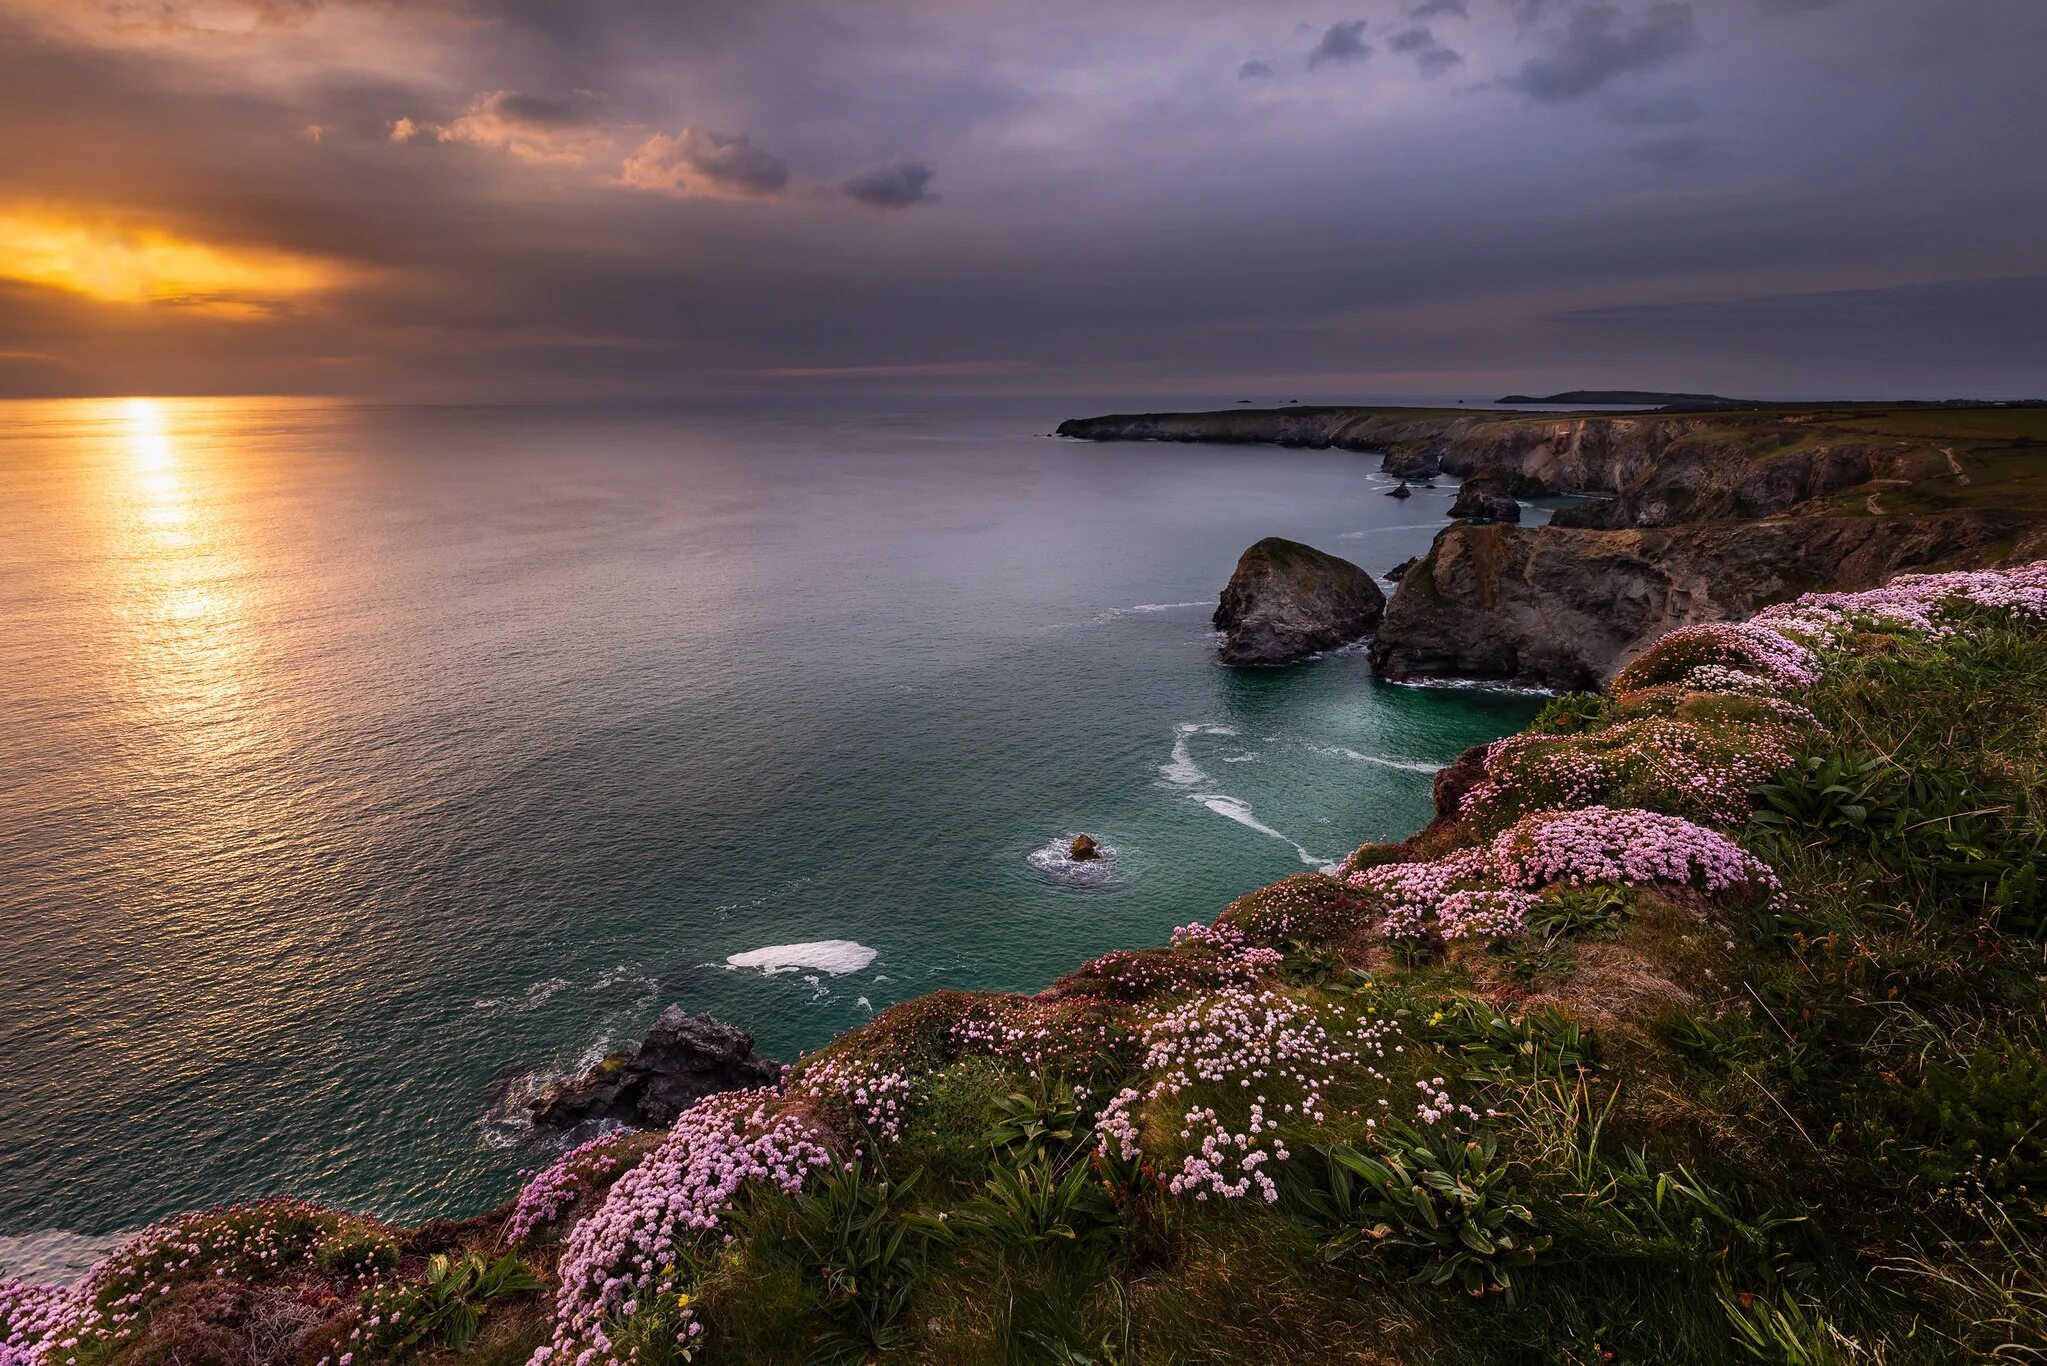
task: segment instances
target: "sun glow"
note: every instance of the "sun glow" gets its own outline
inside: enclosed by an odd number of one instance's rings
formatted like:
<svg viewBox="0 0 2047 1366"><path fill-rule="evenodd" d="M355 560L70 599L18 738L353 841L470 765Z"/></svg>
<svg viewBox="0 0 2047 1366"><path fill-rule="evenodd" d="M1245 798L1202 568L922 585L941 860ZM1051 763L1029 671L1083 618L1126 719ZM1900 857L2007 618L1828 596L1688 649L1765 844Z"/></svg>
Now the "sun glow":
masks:
<svg viewBox="0 0 2047 1366"><path fill-rule="evenodd" d="M341 273L330 263L272 249L219 246L185 238L158 228L61 214L38 209L0 209L0 277L70 292L109 303L174 305L229 316L254 316L339 283Z"/></svg>

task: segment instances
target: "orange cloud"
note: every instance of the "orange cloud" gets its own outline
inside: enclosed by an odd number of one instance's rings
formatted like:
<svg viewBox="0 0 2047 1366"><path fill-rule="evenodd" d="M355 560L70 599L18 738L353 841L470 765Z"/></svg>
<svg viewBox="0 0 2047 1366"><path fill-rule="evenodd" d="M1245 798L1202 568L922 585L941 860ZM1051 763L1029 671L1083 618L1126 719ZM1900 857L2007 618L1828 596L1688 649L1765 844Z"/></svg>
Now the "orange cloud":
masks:
<svg viewBox="0 0 2047 1366"><path fill-rule="evenodd" d="M224 316L255 317L340 283L344 272L333 263L275 249L218 245L183 237L164 229L34 207L0 208L0 278L61 290L109 303L178 306Z"/></svg>

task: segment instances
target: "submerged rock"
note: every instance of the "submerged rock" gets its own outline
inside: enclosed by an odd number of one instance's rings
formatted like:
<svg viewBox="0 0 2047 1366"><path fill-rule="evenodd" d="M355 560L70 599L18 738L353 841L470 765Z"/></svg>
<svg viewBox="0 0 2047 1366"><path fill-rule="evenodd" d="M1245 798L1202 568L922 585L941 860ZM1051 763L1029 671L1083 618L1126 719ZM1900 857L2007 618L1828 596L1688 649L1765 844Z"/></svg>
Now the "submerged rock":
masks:
<svg viewBox="0 0 2047 1366"><path fill-rule="evenodd" d="M1281 666L1359 640L1377 627L1385 611L1385 596L1370 575L1358 566L1303 544L1275 537L1259 541L1243 554L1214 614L1213 625L1227 636L1221 650L1222 663L1235 666Z"/></svg>
<svg viewBox="0 0 2047 1366"><path fill-rule="evenodd" d="M1084 861L1100 859L1102 855L1097 841L1089 835L1083 833L1075 836L1069 845L1068 854L1069 858L1075 861Z"/></svg>
<svg viewBox="0 0 2047 1366"><path fill-rule="evenodd" d="M1509 523L1519 523L1521 514L1520 505L1513 496L1508 479L1495 473L1473 475L1463 483L1449 513L1450 517Z"/></svg>
<svg viewBox="0 0 2047 1366"><path fill-rule="evenodd" d="M780 1064L754 1055L751 1036L706 1014L691 1016L680 1005L667 1007L638 1047L611 1053L583 1076L553 1085L529 1104L536 1124L565 1128L591 1121L612 1121L640 1128L664 1128L699 1098L721 1092L773 1084L780 1077Z"/></svg>

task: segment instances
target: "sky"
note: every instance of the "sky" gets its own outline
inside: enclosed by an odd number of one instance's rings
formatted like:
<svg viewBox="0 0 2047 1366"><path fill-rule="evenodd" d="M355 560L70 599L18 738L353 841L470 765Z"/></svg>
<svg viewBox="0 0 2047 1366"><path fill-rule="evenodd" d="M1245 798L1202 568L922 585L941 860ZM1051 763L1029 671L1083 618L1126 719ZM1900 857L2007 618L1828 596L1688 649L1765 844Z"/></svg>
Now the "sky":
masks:
<svg viewBox="0 0 2047 1366"><path fill-rule="evenodd" d="M427 401L826 393L1470 395L1577 387L1677 388L1765 397L2047 397L2047 2L2026 0L1015 0L0 0L0 394L328 393Z"/></svg>

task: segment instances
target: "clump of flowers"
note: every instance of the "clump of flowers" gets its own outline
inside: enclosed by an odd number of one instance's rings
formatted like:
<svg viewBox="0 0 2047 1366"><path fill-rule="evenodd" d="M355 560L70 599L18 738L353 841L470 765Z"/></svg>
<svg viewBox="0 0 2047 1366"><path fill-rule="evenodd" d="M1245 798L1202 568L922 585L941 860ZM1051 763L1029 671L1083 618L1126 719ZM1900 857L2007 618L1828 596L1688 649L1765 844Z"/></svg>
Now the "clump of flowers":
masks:
<svg viewBox="0 0 2047 1366"><path fill-rule="evenodd" d="M1943 618L1943 608L1957 602L2012 613L2036 622L2047 622L2047 560L2004 569L1901 575L1880 588L1856 592L1811 593L1784 604L1767 608L1752 618L1750 626L1781 636L1824 641L1856 629L1861 622L1874 620L1938 638L1952 628Z"/></svg>
<svg viewBox="0 0 2047 1366"><path fill-rule="evenodd" d="M1771 869L1725 836L1682 818L1636 809L1619 809L1596 805L1576 810L1539 813L1522 819L1492 842L1490 853L1499 877L1510 885L1533 888L1555 883L1570 885L1604 882L1644 885L1657 882L1698 885L1709 892L1778 888L1778 881Z"/></svg>
<svg viewBox="0 0 2047 1366"><path fill-rule="evenodd" d="M1791 725L1766 723L1742 727L1738 739L1715 728L1663 716L1651 716L1623 722L1593 733L1562 737L1525 733L1494 742L1484 753L1484 776L1465 793L1460 812L1483 823L1522 810L1577 806L1618 797L1635 804L1650 802L1721 824L1739 824L1751 813L1753 787L1790 760L1793 750Z"/></svg>
<svg viewBox="0 0 2047 1366"><path fill-rule="evenodd" d="M1809 648L1758 622L1710 623L1669 632L1614 678L1613 692L1621 694L1661 684L1690 682L1701 669L1719 671L1707 677L1741 676L1743 687L1768 691L1809 686L1818 679L1818 663Z"/></svg>
<svg viewBox="0 0 2047 1366"><path fill-rule="evenodd" d="M1320 1124L1326 1119L1327 1095L1339 1072L1357 1064L1383 1083L1384 1079L1368 1059L1383 1056L1393 1028L1387 1021L1360 1015L1346 1038L1331 1034L1313 1010L1280 992L1229 988L1156 1014L1143 1025L1145 1084L1121 1089L1103 1109L1096 1123L1100 1152L1129 1162L1145 1157L1142 1111L1160 1101L1183 1106L1176 1138L1189 1149L1163 1181L1170 1192L1199 1200L1244 1198L1254 1192L1267 1203L1278 1199L1277 1186L1264 1167L1291 1157L1280 1129L1287 1122ZM1214 1098L1207 1103L1194 1103L1203 1093Z"/></svg>
<svg viewBox="0 0 2047 1366"><path fill-rule="evenodd" d="M1773 871L1723 835L1683 818L1637 809L1595 805L1573 810L1543 811L1522 818L1488 843L1428 861L1379 865L1352 873L1349 883L1378 897L1384 908L1380 931L1391 940L1420 941L1439 933L1445 940L1518 934L1544 885L1610 882L1639 885L1657 882L1697 885L1710 892L1777 889Z"/></svg>
<svg viewBox="0 0 2047 1366"><path fill-rule="evenodd" d="M1230 927L1243 934L1248 944L1283 945L1296 938L1313 940L1327 937L1357 922L1359 911L1353 892L1338 879L1319 873L1302 873L1238 899L1218 918L1217 927Z"/></svg>
<svg viewBox="0 0 2047 1366"><path fill-rule="evenodd" d="M620 1172L625 1163L645 1151L646 1137L634 1131L620 1130L594 1138L573 1148L533 1178L522 1189L509 1222L508 1235L512 1241L524 1241L560 1218L571 1206Z"/></svg>
<svg viewBox="0 0 2047 1366"><path fill-rule="evenodd" d="M74 1326L85 1306L83 1294L76 1288L33 1284L14 1279L0 1280L0 1366L39 1366L52 1347L60 1347L59 1334L72 1334L69 1346L75 1348L78 1344Z"/></svg>
<svg viewBox="0 0 2047 1366"><path fill-rule="evenodd" d="M759 1181L794 1194L812 1172L832 1163L822 1135L797 1113L771 1109L772 1092L754 1090L723 1093L703 1099L679 1116L668 1137L646 1161L620 1178L600 1206L570 1231L560 1264L554 1339L534 1352L533 1365L553 1359L584 1366L623 1359L606 1326L658 1297L684 1305L679 1339L685 1344L701 1331L683 1286L689 1252L713 1236L745 1185Z"/></svg>
<svg viewBox="0 0 2047 1366"><path fill-rule="evenodd" d="M5 1328L0 1366L77 1366L89 1356L99 1358L138 1334L156 1308L182 1286L199 1279L230 1274L246 1279L265 1279L308 1261L318 1240L338 1224L338 1215L302 1201L275 1200L180 1215L145 1229L97 1264L80 1286L67 1290L8 1282L0 1286L0 1321Z"/></svg>
<svg viewBox="0 0 2047 1366"><path fill-rule="evenodd" d="M962 1012L950 1030L954 1046L988 1056L1005 1064L1073 1078L1095 1078L1105 1072L1120 1072L1131 1047L1129 1032L1106 1007L1085 998L990 996L977 999Z"/></svg>
<svg viewBox="0 0 2047 1366"><path fill-rule="evenodd" d="M913 1086L908 1075L900 1069L890 1069L868 1059L842 1056L820 1058L804 1066L790 1086L790 1096L801 1098L826 1111L838 1113L860 1125L881 1142L893 1143L899 1136L906 1106L911 1102Z"/></svg>

